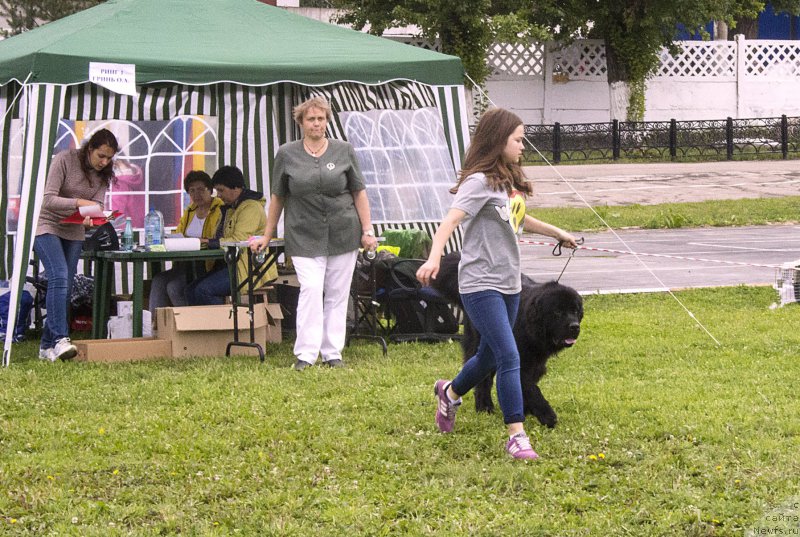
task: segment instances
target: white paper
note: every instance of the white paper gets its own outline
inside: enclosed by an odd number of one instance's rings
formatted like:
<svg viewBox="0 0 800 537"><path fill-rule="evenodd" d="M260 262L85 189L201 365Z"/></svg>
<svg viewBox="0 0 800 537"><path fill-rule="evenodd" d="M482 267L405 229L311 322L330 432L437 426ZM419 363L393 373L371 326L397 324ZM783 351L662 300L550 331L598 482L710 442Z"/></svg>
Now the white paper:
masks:
<svg viewBox="0 0 800 537"><path fill-rule="evenodd" d="M165 238L165 247L167 251L195 251L201 249L201 243L199 238Z"/></svg>
<svg viewBox="0 0 800 537"><path fill-rule="evenodd" d="M103 211L101 206L96 204L91 204L93 205L79 207L79 211L80 215L84 217L89 216L95 218L105 217L107 216Z"/></svg>
<svg viewBox="0 0 800 537"><path fill-rule="evenodd" d="M133 320L132 311L124 315L112 316L108 319L107 328L108 339L123 339L133 337ZM152 319L151 312L147 310L142 310L142 337L152 337Z"/></svg>
<svg viewBox="0 0 800 537"><path fill-rule="evenodd" d="M120 316L133 315L133 301L119 301L117 304L117 314Z"/></svg>
<svg viewBox="0 0 800 537"><path fill-rule="evenodd" d="M104 63L102 62L90 62L89 67L89 81L105 88L113 92L120 94L134 96L138 95L136 88L136 71L135 64Z"/></svg>

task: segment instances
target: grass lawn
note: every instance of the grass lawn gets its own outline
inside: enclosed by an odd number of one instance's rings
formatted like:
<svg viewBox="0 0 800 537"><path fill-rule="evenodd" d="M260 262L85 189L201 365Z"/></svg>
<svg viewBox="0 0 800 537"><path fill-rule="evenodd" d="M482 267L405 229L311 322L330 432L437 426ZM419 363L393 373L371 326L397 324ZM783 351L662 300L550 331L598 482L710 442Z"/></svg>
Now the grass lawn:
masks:
<svg viewBox="0 0 800 537"><path fill-rule="evenodd" d="M700 202L648 205L610 206L599 206L593 208L608 225L615 229L633 227L650 229L698 227L707 226L737 226L797 223L800 219L800 196L788 196L777 198L765 198L730 200L717 200ZM602 230L608 229L590 208L531 208L527 212L537 218L565 229L577 231Z"/></svg>
<svg viewBox="0 0 800 537"><path fill-rule="evenodd" d="M0 372L0 534L7 535L516 535L740 535L753 528L800 532L800 461L800 400L797 396L798 361L800 309L795 305L772 310L776 292L769 288L738 287L680 292L680 298L722 343L718 348L667 294L587 296L583 332L576 346L554 359L541 387L559 414L559 425L551 431L529 421L528 430L542 459L529 463L509 460L502 451L504 429L500 415L475 414L472 397L467 395L453 435L441 435L434 429L432 384L436 378L455 374L460 364L458 344L393 344L385 360L376 344L359 343L346 351L347 370L316 367L301 374L290 369L293 359L289 343L269 348L265 365L252 358L177 360L125 364L43 363L35 358L36 342L15 346L15 364Z"/></svg>

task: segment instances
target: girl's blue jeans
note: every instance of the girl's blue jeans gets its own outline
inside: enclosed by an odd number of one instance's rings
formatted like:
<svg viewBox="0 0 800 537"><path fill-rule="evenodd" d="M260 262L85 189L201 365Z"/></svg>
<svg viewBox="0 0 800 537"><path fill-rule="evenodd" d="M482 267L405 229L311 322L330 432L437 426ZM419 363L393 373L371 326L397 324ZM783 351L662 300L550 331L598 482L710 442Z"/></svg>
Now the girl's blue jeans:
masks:
<svg viewBox="0 0 800 537"><path fill-rule="evenodd" d="M40 348L45 349L52 348L58 340L69 336L68 317L68 306L74 279L82 249L83 241L65 240L53 234L45 234L34 237L34 250L43 266L47 278L46 309L47 313L41 339Z"/></svg>
<svg viewBox="0 0 800 537"><path fill-rule="evenodd" d="M500 407L503 413L505 424L524 422L524 415L522 391L520 379L520 358L512 330L516 317L520 300L520 294L505 294L492 290L461 294L462 303L471 322L480 334L481 338L476 354L467 361L452 382L452 390L459 395L463 395L473 388L482 380L496 371L496 387Z"/></svg>

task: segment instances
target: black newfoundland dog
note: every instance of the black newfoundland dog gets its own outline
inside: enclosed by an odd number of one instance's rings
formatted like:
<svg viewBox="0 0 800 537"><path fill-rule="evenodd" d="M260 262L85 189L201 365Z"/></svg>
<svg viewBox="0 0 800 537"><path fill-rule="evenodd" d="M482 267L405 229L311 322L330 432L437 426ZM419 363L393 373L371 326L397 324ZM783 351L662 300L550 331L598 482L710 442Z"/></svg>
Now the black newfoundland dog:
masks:
<svg viewBox="0 0 800 537"><path fill-rule="evenodd" d="M513 330L520 356L521 367L520 372L525 412L534 416L544 425L551 428L557 424L556 413L540 391L537 383L545 373L548 359L564 349L572 346L579 336L583 312L583 302L581 296L573 289L555 282L537 283L523 274L519 311ZM439 273L431 285L451 301L460 305L457 276L460 253L456 252L447 255L442 260ZM490 375L475 387L476 410L490 412L494 409L491 393L494 375ZM463 357L465 361L475 354L481 337L465 316L464 337L462 341Z"/></svg>

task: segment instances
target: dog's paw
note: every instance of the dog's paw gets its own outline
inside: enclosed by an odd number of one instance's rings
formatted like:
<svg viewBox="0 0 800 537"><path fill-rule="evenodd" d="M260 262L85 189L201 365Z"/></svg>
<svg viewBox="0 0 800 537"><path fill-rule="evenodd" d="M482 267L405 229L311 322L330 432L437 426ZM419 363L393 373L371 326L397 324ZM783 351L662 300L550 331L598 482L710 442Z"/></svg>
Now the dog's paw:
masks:
<svg viewBox="0 0 800 537"><path fill-rule="evenodd" d="M536 416L540 423L545 426L549 428L554 428L556 425L558 420L556 415L554 412L552 412L541 414Z"/></svg>
<svg viewBox="0 0 800 537"><path fill-rule="evenodd" d="M490 401L487 403L476 399L475 409L478 412L494 413L494 404Z"/></svg>

